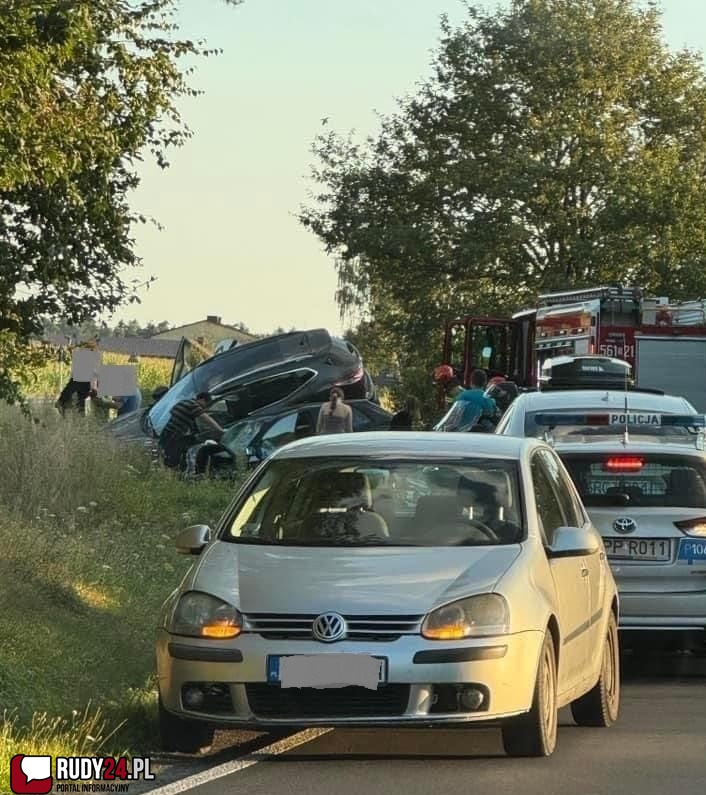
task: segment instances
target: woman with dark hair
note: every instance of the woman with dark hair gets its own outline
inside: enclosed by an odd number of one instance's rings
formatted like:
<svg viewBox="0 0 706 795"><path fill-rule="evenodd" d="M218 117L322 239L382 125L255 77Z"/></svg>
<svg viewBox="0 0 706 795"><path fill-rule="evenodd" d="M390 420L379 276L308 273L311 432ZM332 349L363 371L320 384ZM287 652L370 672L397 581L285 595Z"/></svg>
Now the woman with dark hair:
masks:
<svg viewBox="0 0 706 795"><path fill-rule="evenodd" d="M344 433L353 431L352 422L352 411L350 407L343 402L344 394L342 390L338 387L334 387L330 392L329 401L322 405L319 413L316 434Z"/></svg>

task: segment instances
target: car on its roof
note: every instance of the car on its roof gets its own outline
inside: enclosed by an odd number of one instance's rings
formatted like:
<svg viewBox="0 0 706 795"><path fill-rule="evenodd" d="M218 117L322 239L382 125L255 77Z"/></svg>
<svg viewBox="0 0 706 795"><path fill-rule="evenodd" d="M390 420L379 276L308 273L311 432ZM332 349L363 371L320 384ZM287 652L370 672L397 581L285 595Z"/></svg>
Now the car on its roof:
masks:
<svg viewBox="0 0 706 795"><path fill-rule="evenodd" d="M243 484L213 530L200 524L186 529L177 538L178 551L198 558L161 609L156 647L162 748L191 753L210 744L216 726L267 731L317 726L356 727L499 726L509 756L548 756L556 748L558 708L570 705L575 722L583 726L609 726L618 718L620 697L617 591L602 544L563 465L551 447L538 440L473 434L389 431L311 437L279 447Z"/></svg>
<svg viewBox="0 0 706 795"><path fill-rule="evenodd" d="M212 454L208 458L208 470L210 474L225 474L242 465L253 467L258 465L278 448L292 441L314 435L322 402L283 407L277 411L267 408L254 412L245 419L226 427L225 432L217 440L212 431L207 431L208 439L194 448L192 454L195 458L203 448L216 445ZM352 410L352 423L354 432L389 430L393 415L377 404L367 400L350 400L345 402ZM218 402L209 409L209 414L221 423L227 419L227 410Z"/></svg>
<svg viewBox="0 0 706 795"><path fill-rule="evenodd" d="M564 391L530 392L521 394L512 402L496 427L496 434L520 437L530 436L540 438L551 433L556 440L582 431L580 423L557 425L553 430L550 423L538 424L537 419L546 419L548 415L581 415L587 412L609 415L606 424L611 435L619 436L624 432L627 419L629 433L658 435L662 432L655 426L650 427L644 422L631 422L635 415L654 414L694 415L696 411L692 404L680 396L657 394L651 392L589 389ZM602 427L585 435L605 435L608 429Z"/></svg>
<svg viewBox="0 0 706 795"><path fill-rule="evenodd" d="M180 400L193 399L200 392L210 393L210 404L227 399L228 416L223 420L230 425L265 407L275 411L288 406L327 400L332 386L340 386L346 399L366 399L377 402L377 391L371 376L364 368L360 352L348 340L332 335L325 328L283 333L228 348L190 368L188 352L189 340L184 339L175 361L169 388L147 409L126 415L107 424L105 429L115 437L127 441L141 441L158 437L169 419L172 407Z"/></svg>

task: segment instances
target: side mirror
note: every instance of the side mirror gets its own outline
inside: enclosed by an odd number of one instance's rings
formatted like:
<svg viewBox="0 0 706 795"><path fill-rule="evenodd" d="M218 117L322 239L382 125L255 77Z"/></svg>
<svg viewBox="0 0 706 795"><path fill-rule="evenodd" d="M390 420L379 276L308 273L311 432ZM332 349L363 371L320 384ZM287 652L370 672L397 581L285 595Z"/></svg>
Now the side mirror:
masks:
<svg viewBox="0 0 706 795"><path fill-rule="evenodd" d="M590 529L571 527L560 527L555 531L553 543L548 547L547 551L550 558L576 557L594 554L600 550L600 544L597 535Z"/></svg>
<svg viewBox="0 0 706 795"><path fill-rule="evenodd" d="M194 525L185 529L177 536L176 543L177 552L180 554L193 555L199 555L211 539L211 531L209 527L205 525Z"/></svg>

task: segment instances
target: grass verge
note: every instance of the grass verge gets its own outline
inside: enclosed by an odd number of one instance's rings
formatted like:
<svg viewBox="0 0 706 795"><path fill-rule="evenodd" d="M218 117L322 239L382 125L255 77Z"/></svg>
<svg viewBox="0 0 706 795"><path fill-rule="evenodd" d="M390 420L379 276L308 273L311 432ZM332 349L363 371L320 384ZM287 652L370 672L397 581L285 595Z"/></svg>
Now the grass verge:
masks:
<svg viewBox="0 0 706 795"><path fill-rule="evenodd" d="M232 497L234 486L221 482L186 484L168 472L153 469L141 451L121 448L88 418L61 418L49 412L35 425L11 407L0 407L0 460L8 464L0 481L0 706L0 792L9 792L9 760L15 753L65 755L122 754L153 750L156 745L156 706L153 677L155 620L161 603L177 585L192 561L176 554L173 543L177 531L197 521L214 525Z"/></svg>

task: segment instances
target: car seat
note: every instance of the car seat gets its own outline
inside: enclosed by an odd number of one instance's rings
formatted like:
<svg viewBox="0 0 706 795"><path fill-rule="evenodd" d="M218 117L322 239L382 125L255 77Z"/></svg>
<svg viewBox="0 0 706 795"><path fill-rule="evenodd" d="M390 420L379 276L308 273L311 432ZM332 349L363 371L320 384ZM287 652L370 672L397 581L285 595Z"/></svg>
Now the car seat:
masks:
<svg viewBox="0 0 706 795"><path fill-rule="evenodd" d="M372 492L367 477L362 473L341 471L318 476L310 508L311 512L307 526L307 533L319 534L323 531L335 534L344 531L354 531L361 536L376 535L382 537L389 537L388 525L383 518L372 510Z"/></svg>

